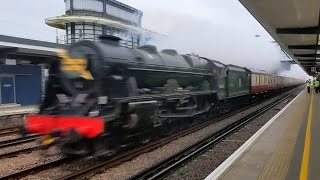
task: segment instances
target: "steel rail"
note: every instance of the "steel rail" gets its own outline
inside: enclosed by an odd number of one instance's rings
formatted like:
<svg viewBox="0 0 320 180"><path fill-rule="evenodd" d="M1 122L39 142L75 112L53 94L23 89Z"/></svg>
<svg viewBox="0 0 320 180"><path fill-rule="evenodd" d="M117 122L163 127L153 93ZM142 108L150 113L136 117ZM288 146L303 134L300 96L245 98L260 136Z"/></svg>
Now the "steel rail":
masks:
<svg viewBox="0 0 320 180"><path fill-rule="evenodd" d="M241 108L232 112L222 115L204 123L196 125L188 129L181 131L169 136L155 141L148 144L144 146L133 149L114 156L107 160L90 167L62 177L57 179L77 179L82 177L86 177L90 174L93 174L120 164L126 161L128 161L141 154L151 151L168 143L180 137L182 137L215 123L215 122L224 120L226 118L233 116L238 113L242 111L246 110L257 105L260 102L256 102L246 107ZM61 157L59 159L39 165L39 166L34 167L15 173L2 177L0 179L16 179L24 177L33 173L37 173L46 170L50 168L56 167L67 163L74 162L74 160L66 157ZM41 149L40 145L39 147L34 147ZM31 150L25 150L30 152ZM14 153L16 152L11 152Z"/></svg>
<svg viewBox="0 0 320 180"><path fill-rule="evenodd" d="M286 100L293 95L296 91L274 102L269 104L262 108L246 116L226 127L213 134L213 135L193 145L185 150L174 155L154 165L139 173L131 178L132 180L143 179L156 179L163 178L164 176L177 169L187 162L211 148L218 142L227 137L246 125L250 122L262 116L268 111L277 105Z"/></svg>
<svg viewBox="0 0 320 180"><path fill-rule="evenodd" d="M32 135L31 135L24 137L17 138L9 140L3 141L0 142L0 148L3 148L11 146L19 145L24 143L28 143L36 140L39 135L34 135L36 134Z"/></svg>
<svg viewBox="0 0 320 180"><path fill-rule="evenodd" d="M232 116L253 106L255 105L250 106L240 109L242 110L238 110L235 112L227 114L229 115L224 115L220 117L216 118L205 123L194 126L194 127L175 134L169 137L161 139L157 141L151 143L139 148L134 149L131 151L129 151L107 161L99 163L98 164L73 173L69 175L58 178L60 180L69 180L83 178L87 177L89 175L101 172L102 171L116 166L122 163L130 160L136 157L141 154L148 152L149 152L170 142L180 137L185 136L189 134L204 128L218 121L220 121L227 118ZM272 105L268 105L263 108L269 107L273 107L276 105ZM256 113L250 114L252 115L258 113L258 112L254 112ZM281 102L283 101L284 98L281 98ZM231 127L226 128L230 130ZM277 101L278 103L276 104L281 103ZM294 90L294 92L296 91L298 90ZM285 96L286 100L287 96ZM290 96L292 95L291 93Z"/></svg>
<svg viewBox="0 0 320 180"><path fill-rule="evenodd" d="M59 166L65 163L71 162L73 160L66 157L61 157L57 159L31 168L26 169L16 173L11 174L1 177L0 178L1 179L18 179L24 177L33 173L35 173L46 170L53 167Z"/></svg>

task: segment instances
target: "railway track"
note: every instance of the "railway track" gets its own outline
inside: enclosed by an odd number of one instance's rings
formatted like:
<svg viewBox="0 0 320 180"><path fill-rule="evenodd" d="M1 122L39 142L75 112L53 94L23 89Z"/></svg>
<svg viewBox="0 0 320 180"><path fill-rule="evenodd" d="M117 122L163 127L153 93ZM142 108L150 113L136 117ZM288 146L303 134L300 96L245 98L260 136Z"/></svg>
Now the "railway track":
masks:
<svg viewBox="0 0 320 180"><path fill-rule="evenodd" d="M19 145L32 142L36 140L38 136L39 135L28 135L30 136L16 138L2 141L0 141L0 149ZM35 146L37 147L32 147L14 151L8 153L0 154L0 160L2 159L16 156L20 154L27 153L44 148L46 146ZM5 136L7 136L17 134L19 133L19 128L18 126L14 126L16 127L4 128L0 129L0 137Z"/></svg>
<svg viewBox="0 0 320 180"><path fill-rule="evenodd" d="M31 135L24 137L17 138L3 141L0 142L0 149L3 148L7 147L12 146L18 145L31 142L36 140L39 135L34 135L36 134L32 135Z"/></svg>
<svg viewBox="0 0 320 180"><path fill-rule="evenodd" d="M6 136L16 134L20 133L19 132L19 127L17 126L12 126L14 127L5 128L1 128L0 131L0 137Z"/></svg>
<svg viewBox="0 0 320 180"><path fill-rule="evenodd" d="M258 102L246 107L242 108L226 115L223 115L201 124L195 126L172 135L158 140L150 143L144 146L140 147L121 153L102 162L97 162L94 166L86 167L79 171L74 172L66 176L61 177L57 178L62 180L69 179L76 179L85 177L115 166L130 160L139 155L144 153L149 152L170 142L180 137L185 136L189 134L204 128L216 122L232 116L240 112L250 108L257 105ZM58 159L35 167L34 167L12 174L5 176L0 178L7 179L15 179L24 177L33 173L37 173L45 170L59 166L66 163L71 163L74 161L66 157L62 157ZM33 151L31 148L30 150L25 150L29 152ZM11 155L6 155L4 156L8 157ZM39 146L35 148L40 148ZM19 152L22 153L24 152Z"/></svg>
<svg viewBox="0 0 320 180"><path fill-rule="evenodd" d="M201 141L185 150L174 155L170 157L139 173L130 179L133 179L131 180L145 179L149 180L163 178L164 176L177 169L187 162L211 148L218 142L224 139L235 132L239 129L247 124L252 121L260 117L277 105L282 102L286 100L294 94L294 92L252 113L245 117L220 130L211 136Z"/></svg>
<svg viewBox="0 0 320 180"><path fill-rule="evenodd" d="M74 179L83 178L89 175L97 173L102 171L103 170L111 168L124 162L130 160L139 155L153 150L166 144L178 138L189 134L205 127L213 123L209 122L204 125L199 126L194 129L187 130L181 134L175 135L164 140L159 142L155 142L144 147L142 147L126 153L120 156L115 157L115 158L84 169L71 174L67 176L62 177L58 178L61 180L70 180ZM265 112L286 99L292 95L291 93L290 95L286 96L275 102L261 109L254 113L253 113L240 120L236 123L238 127L236 128L239 128L245 124L258 116L260 116ZM224 131L226 131L229 133L234 132L233 127L233 123L231 128L230 126L219 133L223 133L228 134ZM234 114L238 113L238 111L227 115L225 115L219 118L218 121L234 115ZM221 134L219 139L223 138ZM243 121L246 117L246 121L245 122ZM213 121L216 122L217 120ZM240 110L243 111L243 109Z"/></svg>
<svg viewBox="0 0 320 180"><path fill-rule="evenodd" d="M168 143L180 137L191 133L201 129L213 123L212 121L196 126L195 127L170 136L151 143L145 146L134 149L130 151L125 152L114 157L106 161L97 164L97 165L86 168L80 171L76 172L64 177L60 177L59 179L72 179L77 178L88 175L89 173L93 173L102 169L107 169L115 166L131 159L142 153L151 151ZM69 163L73 161L65 157L63 157L51 162L50 162L18 172L13 174L8 175L0 178L7 179L16 179L24 177L32 173L36 173L51 168L59 166L65 163ZM221 120L227 117L226 115L215 120Z"/></svg>
<svg viewBox="0 0 320 180"><path fill-rule="evenodd" d="M26 169L17 173L11 174L6 176L0 177L0 179L18 179L24 177L33 173L39 172L47 169L61 165L65 163L71 162L73 160L66 157L61 157L57 159L43 164L38 166Z"/></svg>
<svg viewBox="0 0 320 180"><path fill-rule="evenodd" d="M23 149L14 151L8 153L0 154L0 160L2 159L9 158L17 156L21 154L24 154L29 153L34 151L46 149L49 146L45 145L39 145L41 146L37 146Z"/></svg>

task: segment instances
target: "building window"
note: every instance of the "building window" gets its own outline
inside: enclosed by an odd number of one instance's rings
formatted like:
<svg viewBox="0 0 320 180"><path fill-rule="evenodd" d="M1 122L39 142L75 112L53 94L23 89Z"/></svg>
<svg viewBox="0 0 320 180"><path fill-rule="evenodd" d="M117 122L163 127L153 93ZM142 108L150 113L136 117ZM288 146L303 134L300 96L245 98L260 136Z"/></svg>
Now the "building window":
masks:
<svg viewBox="0 0 320 180"><path fill-rule="evenodd" d="M88 24L84 25L84 29L89 30L93 30L94 28L94 26L92 25L86 25Z"/></svg>
<svg viewBox="0 0 320 180"><path fill-rule="evenodd" d="M70 44L76 42L80 40L86 40L97 41L99 37L100 36L104 34L107 35L111 35L116 36L122 39L121 44L124 46L132 48L137 47L138 47L139 43L139 35L134 33L131 33L127 31L112 27L105 26L104 31L103 33L103 29L102 25L91 24L87 23L81 24L83 23L75 23L74 34L72 34L71 29L71 26L68 23L67 27L70 27L70 28L67 29L66 43Z"/></svg>
<svg viewBox="0 0 320 180"><path fill-rule="evenodd" d="M100 25L96 25L95 28L96 31L102 31L102 26Z"/></svg>

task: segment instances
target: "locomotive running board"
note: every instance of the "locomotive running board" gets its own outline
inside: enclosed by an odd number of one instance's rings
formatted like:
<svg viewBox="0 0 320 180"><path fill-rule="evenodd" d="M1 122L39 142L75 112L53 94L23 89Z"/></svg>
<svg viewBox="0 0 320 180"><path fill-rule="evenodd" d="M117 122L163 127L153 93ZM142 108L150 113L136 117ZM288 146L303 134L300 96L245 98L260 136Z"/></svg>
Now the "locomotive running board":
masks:
<svg viewBox="0 0 320 180"><path fill-rule="evenodd" d="M191 115L181 114L177 115L179 114L171 114L163 115L159 115L160 118L184 118L193 117L197 115L205 113L209 111L210 107L209 107L205 110L199 111L192 114Z"/></svg>
<svg viewBox="0 0 320 180"><path fill-rule="evenodd" d="M173 98L179 96L179 97L184 96L201 95L211 95L216 93L216 91L193 91L195 92L177 93L167 94L155 95L137 96L132 97L120 98L113 98L109 100L116 100L121 102L122 103L132 102L137 101L141 101L154 100L168 98Z"/></svg>

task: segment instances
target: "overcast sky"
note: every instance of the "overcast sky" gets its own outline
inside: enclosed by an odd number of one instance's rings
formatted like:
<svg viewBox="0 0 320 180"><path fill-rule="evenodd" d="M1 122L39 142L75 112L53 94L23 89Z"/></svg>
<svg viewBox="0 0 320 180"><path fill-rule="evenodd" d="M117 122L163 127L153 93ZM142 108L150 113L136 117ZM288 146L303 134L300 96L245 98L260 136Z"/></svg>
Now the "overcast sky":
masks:
<svg viewBox="0 0 320 180"><path fill-rule="evenodd" d="M167 40L157 44L162 48L173 48L182 53L194 53L211 58L216 59L227 64L229 63L241 66L269 71L275 71L280 65L280 61L282 58L279 47L275 44L270 42L272 38L241 4L236 0L203 0L199 1L191 0L163 0L159 1L151 0L120 0L120 1L143 11L143 27L153 31L168 35ZM45 20L46 18L64 14L64 0L11 0L9 1L2 1L0 4L0 34L54 42L56 37L56 30L46 25ZM283 72L287 75L297 77L306 77L306 73L297 66L293 65L290 71ZM63 35L64 31L58 31L59 35Z"/></svg>

